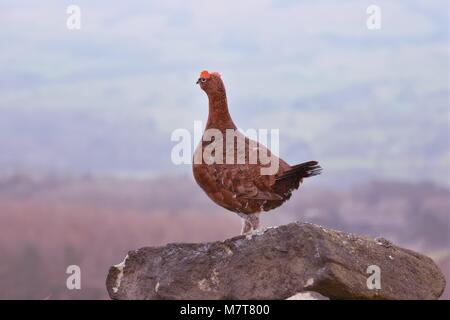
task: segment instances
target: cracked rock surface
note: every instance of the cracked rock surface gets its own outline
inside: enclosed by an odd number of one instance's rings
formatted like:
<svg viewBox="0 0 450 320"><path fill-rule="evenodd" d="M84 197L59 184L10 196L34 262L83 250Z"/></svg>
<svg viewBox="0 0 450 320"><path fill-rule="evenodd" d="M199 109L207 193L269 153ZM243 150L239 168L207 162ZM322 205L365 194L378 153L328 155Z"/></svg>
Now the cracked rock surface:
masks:
<svg viewBox="0 0 450 320"><path fill-rule="evenodd" d="M146 247L129 252L123 263L110 268L106 284L111 299L285 299L295 296L311 296L308 292L318 293L320 297L332 299L438 299L445 287L445 278L434 262L430 258L415 252L397 246L384 239L374 239L333 230L312 224L298 222L264 230L249 236L239 236L223 241L208 243L174 243L159 247ZM379 284L374 286L373 270L379 268Z"/></svg>

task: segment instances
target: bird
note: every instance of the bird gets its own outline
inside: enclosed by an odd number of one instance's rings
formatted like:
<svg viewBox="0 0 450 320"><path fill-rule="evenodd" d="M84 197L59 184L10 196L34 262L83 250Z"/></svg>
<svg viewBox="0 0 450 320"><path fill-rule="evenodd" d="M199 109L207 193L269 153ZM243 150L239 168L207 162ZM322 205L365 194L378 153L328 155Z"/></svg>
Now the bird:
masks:
<svg viewBox="0 0 450 320"><path fill-rule="evenodd" d="M211 200L220 206L239 215L243 220L241 235L247 235L259 230L260 220L258 214L277 208L290 199L293 191L299 188L305 178L315 176L321 173L322 169L317 161L308 161L292 166L283 160L273 155L271 151L262 144L247 137L238 130L229 112L226 91L221 75L217 72L210 72L205 70L200 73L197 83L208 96L208 119L201 139L194 152L192 168L195 181ZM265 154L278 164L275 172L262 174L263 168L268 169L269 164L262 161L257 155ZM232 162L224 161L228 150L234 152ZM214 159L222 159L222 161L211 161L204 153L208 148ZM245 148L237 148L236 140L245 142ZM234 132L234 136L226 136L229 131ZM235 159L240 156L242 157L240 162ZM251 162L252 156L258 159ZM211 143L216 143L213 148Z"/></svg>

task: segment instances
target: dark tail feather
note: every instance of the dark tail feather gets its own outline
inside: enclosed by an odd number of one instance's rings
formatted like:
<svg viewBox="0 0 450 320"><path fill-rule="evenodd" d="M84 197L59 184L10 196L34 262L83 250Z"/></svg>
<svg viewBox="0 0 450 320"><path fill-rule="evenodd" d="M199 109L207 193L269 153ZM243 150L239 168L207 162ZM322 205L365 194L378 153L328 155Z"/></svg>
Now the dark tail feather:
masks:
<svg viewBox="0 0 450 320"><path fill-rule="evenodd" d="M322 168L319 166L317 161L309 161L296 165L292 166L290 169L285 172L280 176L276 178L276 182L277 181L293 178L301 179L321 174Z"/></svg>

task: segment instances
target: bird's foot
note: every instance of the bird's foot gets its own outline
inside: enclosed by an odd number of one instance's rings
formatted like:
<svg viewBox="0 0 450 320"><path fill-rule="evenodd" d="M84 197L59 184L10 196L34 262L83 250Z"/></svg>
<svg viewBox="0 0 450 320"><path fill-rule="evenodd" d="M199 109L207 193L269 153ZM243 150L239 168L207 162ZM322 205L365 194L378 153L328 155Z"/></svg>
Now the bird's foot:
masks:
<svg viewBox="0 0 450 320"><path fill-rule="evenodd" d="M249 214L245 216L243 220L243 226L241 231L241 235L249 235L251 234L258 229L259 225L259 218L258 214Z"/></svg>

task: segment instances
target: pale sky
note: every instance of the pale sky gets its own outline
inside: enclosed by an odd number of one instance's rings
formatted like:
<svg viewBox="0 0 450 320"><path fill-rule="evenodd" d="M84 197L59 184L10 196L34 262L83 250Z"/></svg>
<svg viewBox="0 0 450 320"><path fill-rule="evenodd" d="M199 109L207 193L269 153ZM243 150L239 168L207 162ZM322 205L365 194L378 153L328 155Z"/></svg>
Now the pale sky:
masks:
<svg viewBox="0 0 450 320"><path fill-rule="evenodd" d="M433 0L345 1L141 1L110 1L101 3L89 1L0 1L0 172L19 170L51 170L80 173L180 174L189 172L189 168L175 166L170 163L171 132L179 127L192 130L195 119L205 121L207 114L207 98L195 84L200 70L220 71L226 86L232 115L240 128L280 128L281 156L292 164L316 158L325 167L326 181L372 179L430 180L448 186L450 173L449 128L449 2ZM81 7L81 30L69 31L66 26L66 9L71 3ZM372 3L381 7L381 30L368 30L366 9Z"/></svg>

